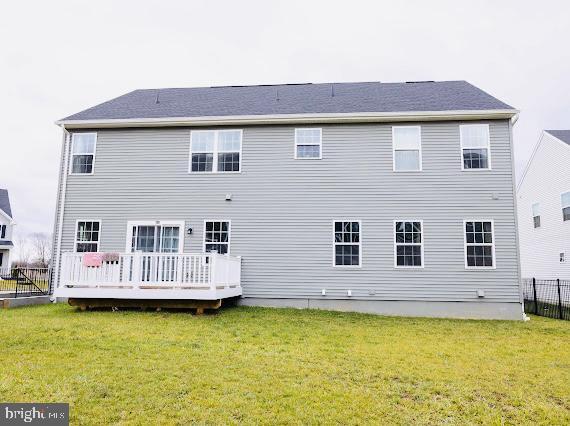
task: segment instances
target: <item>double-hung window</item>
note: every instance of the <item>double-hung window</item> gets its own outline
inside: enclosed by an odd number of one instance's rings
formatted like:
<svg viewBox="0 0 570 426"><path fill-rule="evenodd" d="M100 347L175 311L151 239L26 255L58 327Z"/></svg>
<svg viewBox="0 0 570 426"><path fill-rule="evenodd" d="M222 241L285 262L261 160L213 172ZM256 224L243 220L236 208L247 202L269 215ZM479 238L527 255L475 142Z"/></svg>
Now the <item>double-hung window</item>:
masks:
<svg viewBox="0 0 570 426"><path fill-rule="evenodd" d="M95 133L72 133L71 168L71 174L93 174L96 148L97 134Z"/></svg>
<svg viewBox="0 0 570 426"><path fill-rule="evenodd" d="M562 193L561 198L562 210L563 216L563 220L565 221L569 221L570 219L570 192L567 192L563 194Z"/></svg>
<svg viewBox="0 0 570 426"><path fill-rule="evenodd" d="M533 222L534 228L539 228L541 225L540 208L540 204L535 202L532 206L532 210Z"/></svg>
<svg viewBox="0 0 570 426"><path fill-rule="evenodd" d="M489 125L485 124L460 125L460 137L462 157L462 169L491 169L490 139L489 130Z"/></svg>
<svg viewBox="0 0 570 426"><path fill-rule="evenodd" d="M465 262L466 268L473 269L484 268L491 269L495 267L494 227L492 221L488 220L464 220L465 242Z"/></svg>
<svg viewBox="0 0 570 426"><path fill-rule="evenodd" d="M392 128L393 144L393 167L394 171L419 171L422 169L421 148L421 126L395 126Z"/></svg>
<svg viewBox="0 0 570 426"><path fill-rule="evenodd" d="M210 172L218 173L233 172L241 172L242 130L223 130L217 131L209 130L191 131L190 158L190 166L189 170L191 173Z"/></svg>
<svg viewBox="0 0 570 426"><path fill-rule="evenodd" d="M423 249L422 226L422 221L399 221L395 221L395 267L423 267Z"/></svg>
<svg viewBox="0 0 570 426"><path fill-rule="evenodd" d="M75 251L76 252L98 252L99 250L101 223L100 221L86 220L80 220L76 222Z"/></svg>
<svg viewBox="0 0 570 426"><path fill-rule="evenodd" d="M204 228L204 252L212 252L214 251L220 254L229 254L230 248L229 246L230 242L230 230L231 226L229 221L214 221L206 220Z"/></svg>
<svg viewBox="0 0 570 426"><path fill-rule="evenodd" d="M295 130L295 159L322 159L322 129L318 128L299 128Z"/></svg>
<svg viewBox="0 0 570 426"><path fill-rule="evenodd" d="M349 267L356 267L361 266L361 230L360 221L335 221L333 227L334 227L333 231L334 237L333 241L334 253L333 266Z"/></svg>

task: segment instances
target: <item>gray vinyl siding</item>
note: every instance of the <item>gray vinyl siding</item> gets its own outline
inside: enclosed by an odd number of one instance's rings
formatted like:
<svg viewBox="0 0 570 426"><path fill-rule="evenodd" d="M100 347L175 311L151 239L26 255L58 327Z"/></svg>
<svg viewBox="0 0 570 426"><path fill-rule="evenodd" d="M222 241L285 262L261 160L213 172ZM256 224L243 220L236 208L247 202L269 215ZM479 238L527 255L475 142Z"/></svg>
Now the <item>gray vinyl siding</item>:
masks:
<svg viewBox="0 0 570 426"><path fill-rule="evenodd" d="M485 301L519 302L518 269L509 122L490 121L492 171L462 171L458 122L422 122L423 172L394 172L392 160L392 124L370 124L307 126L322 127L322 160L294 160L294 125L243 127L242 173L220 174L188 174L190 128L98 130L94 176L68 176L64 216L62 250L72 251L76 219L98 219L102 220L101 251L125 251L127 220L183 220L194 232L184 240L184 252L202 252L203 219L231 219L231 254L243 257L242 284L245 297L296 298L321 298L321 289L327 289L327 298L347 298L347 289L352 290L352 299L386 300L472 301L477 299L476 289L486 290ZM465 270L463 220L470 218L494 219L495 224L496 270ZM423 219L425 268L414 270L394 269L394 219ZM333 223L334 219L356 219L362 222L362 268L333 268ZM232 201L224 201L227 193L234 195Z"/></svg>

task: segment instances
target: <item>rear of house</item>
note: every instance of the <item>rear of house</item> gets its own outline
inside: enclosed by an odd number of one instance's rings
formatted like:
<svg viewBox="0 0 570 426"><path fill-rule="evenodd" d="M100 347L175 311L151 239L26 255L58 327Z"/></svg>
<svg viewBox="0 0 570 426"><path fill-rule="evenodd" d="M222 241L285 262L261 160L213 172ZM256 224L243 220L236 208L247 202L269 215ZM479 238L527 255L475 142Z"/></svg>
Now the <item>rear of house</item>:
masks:
<svg viewBox="0 0 570 426"><path fill-rule="evenodd" d="M451 82L319 84L138 90L59 121L63 131L61 172L54 238L56 297L80 299L163 300L221 300L236 296L245 305L309 307L403 315L522 319L513 169L512 120L518 112L467 82Z"/></svg>
<svg viewBox="0 0 570 426"><path fill-rule="evenodd" d="M522 277L526 278L570 280L570 130L545 130L540 138L518 187L518 209L520 236Z"/></svg>

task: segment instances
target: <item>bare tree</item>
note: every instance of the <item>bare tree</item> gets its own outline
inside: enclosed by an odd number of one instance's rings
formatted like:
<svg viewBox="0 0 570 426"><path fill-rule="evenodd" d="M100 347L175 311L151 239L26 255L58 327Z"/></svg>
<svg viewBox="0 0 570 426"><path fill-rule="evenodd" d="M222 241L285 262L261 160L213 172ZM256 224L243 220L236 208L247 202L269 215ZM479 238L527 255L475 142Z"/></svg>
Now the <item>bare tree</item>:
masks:
<svg viewBox="0 0 570 426"><path fill-rule="evenodd" d="M33 261L36 266L44 268L48 267L51 261L51 238L49 234L45 233L34 233L30 235L31 248L33 255Z"/></svg>
<svg viewBox="0 0 570 426"><path fill-rule="evenodd" d="M17 264L18 264L27 266L30 262L32 255L28 237L19 233L16 238L16 245L18 256Z"/></svg>

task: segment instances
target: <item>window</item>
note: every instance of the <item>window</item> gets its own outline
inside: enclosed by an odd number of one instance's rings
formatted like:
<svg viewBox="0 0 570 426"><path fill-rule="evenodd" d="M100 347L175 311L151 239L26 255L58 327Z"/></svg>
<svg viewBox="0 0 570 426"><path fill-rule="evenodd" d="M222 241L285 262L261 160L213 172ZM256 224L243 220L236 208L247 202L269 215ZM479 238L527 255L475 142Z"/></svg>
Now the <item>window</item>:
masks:
<svg viewBox="0 0 570 426"><path fill-rule="evenodd" d="M540 204L535 202L532 206L532 211L534 228L538 228L541 226L540 211Z"/></svg>
<svg viewBox="0 0 570 426"><path fill-rule="evenodd" d="M154 221L152 222L129 222L128 225L130 234L128 238L130 240L128 248L131 252L140 251L147 253L151 253L155 252L162 253L177 253L181 252L181 231L184 227L183 222L168 222Z"/></svg>
<svg viewBox="0 0 570 426"><path fill-rule="evenodd" d="M465 242L466 268L495 268L494 255L494 237L493 222L489 220L487 221L479 221L469 220L464 222L465 236Z"/></svg>
<svg viewBox="0 0 570 426"><path fill-rule="evenodd" d="M565 252L560 252L560 257L559 255L560 263L565 263Z"/></svg>
<svg viewBox="0 0 570 426"><path fill-rule="evenodd" d="M395 221L395 267L423 267L423 250L422 227L422 221Z"/></svg>
<svg viewBox="0 0 570 426"><path fill-rule="evenodd" d="M229 249L230 237L230 221L205 221L204 232L204 252L211 252L215 251L220 254L229 254L230 248Z"/></svg>
<svg viewBox="0 0 570 426"><path fill-rule="evenodd" d="M242 134L242 130L231 130L211 131L191 131L190 166L190 172L194 173L207 172L221 173L226 172L237 172L241 171L241 154Z"/></svg>
<svg viewBox="0 0 570 426"><path fill-rule="evenodd" d="M570 192L567 192L563 194L562 193L561 197L563 220L566 221L570 220Z"/></svg>
<svg viewBox="0 0 570 426"><path fill-rule="evenodd" d="M399 126L392 128L393 144L393 167L394 171L420 171L422 167L421 152L421 128L418 126Z"/></svg>
<svg viewBox="0 0 570 426"><path fill-rule="evenodd" d="M484 124L473 124L469 125L460 125L460 136L462 155L462 169L491 169L489 125Z"/></svg>
<svg viewBox="0 0 570 426"><path fill-rule="evenodd" d="M333 242L334 250L334 266L349 266L356 267L361 266L361 250L360 227L360 221L334 221L334 238Z"/></svg>
<svg viewBox="0 0 570 426"><path fill-rule="evenodd" d="M4 239L6 236L6 225L0 225L0 238Z"/></svg>
<svg viewBox="0 0 570 426"><path fill-rule="evenodd" d="M101 225L100 221L77 221L76 226L75 249L76 252L99 252L100 230Z"/></svg>
<svg viewBox="0 0 570 426"><path fill-rule="evenodd" d="M74 174L92 174L93 172L96 147L97 133L72 133L72 150L71 173Z"/></svg>
<svg viewBox="0 0 570 426"><path fill-rule="evenodd" d="M295 129L295 159L322 159L322 129L318 128L303 128L301 129Z"/></svg>

